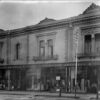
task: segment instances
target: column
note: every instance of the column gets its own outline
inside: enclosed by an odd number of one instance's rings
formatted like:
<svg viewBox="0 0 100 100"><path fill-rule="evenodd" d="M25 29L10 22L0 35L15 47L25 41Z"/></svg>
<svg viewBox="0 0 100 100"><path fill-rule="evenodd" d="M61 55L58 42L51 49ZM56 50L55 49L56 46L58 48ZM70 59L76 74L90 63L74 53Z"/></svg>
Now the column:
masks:
<svg viewBox="0 0 100 100"><path fill-rule="evenodd" d="M94 53L95 51L95 34L92 34L91 37L91 52Z"/></svg>
<svg viewBox="0 0 100 100"><path fill-rule="evenodd" d="M68 92L67 89L67 76L68 78L67 73L67 66L66 68L66 92Z"/></svg>
<svg viewBox="0 0 100 100"><path fill-rule="evenodd" d="M31 87L33 91L34 89L34 78L33 74L31 78L32 80L32 86Z"/></svg>
<svg viewBox="0 0 100 100"><path fill-rule="evenodd" d="M8 82L8 88L6 89L10 90L10 70L7 70L7 74Z"/></svg>
<svg viewBox="0 0 100 100"><path fill-rule="evenodd" d="M26 59L27 65L29 62L29 34L27 34L27 47L26 45L27 52Z"/></svg>
<svg viewBox="0 0 100 100"><path fill-rule="evenodd" d="M18 74L19 72L19 76L18 85L19 90L21 87L21 70L19 70Z"/></svg>

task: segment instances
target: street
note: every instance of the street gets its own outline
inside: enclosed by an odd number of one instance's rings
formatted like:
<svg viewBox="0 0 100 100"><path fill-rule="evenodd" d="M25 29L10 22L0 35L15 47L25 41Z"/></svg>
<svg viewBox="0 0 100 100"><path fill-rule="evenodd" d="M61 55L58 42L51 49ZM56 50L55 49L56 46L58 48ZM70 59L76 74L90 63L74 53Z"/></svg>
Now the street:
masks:
<svg viewBox="0 0 100 100"><path fill-rule="evenodd" d="M18 91L20 92L12 91L0 91L0 100L95 100L97 99L93 99L97 96L93 94L77 94L77 98L74 97L74 94L68 94L62 93L62 95L60 98L59 95L57 93L53 93L39 92L22 92ZM99 98L98 100L100 100Z"/></svg>
<svg viewBox="0 0 100 100"><path fill-rule="evenodd" d="M29 96L25 96L11 95L0 95L0 100L77 100L73 98L69 98L59 97L41 97L43 96L39 97ZM87 100L85 99L78 99L81 100Z"/></svg>
<svg viewBox="0 0 100 100"><path fill-rule="evenodd" d="M91 100L88 98L81 98L75 99L77 98L72 98L58 97L41 97L43 96L39 97L35 97L27 96L23 96L9 95L0 95L0 100ZM95 99L90 99L93 100Z"/></svg>

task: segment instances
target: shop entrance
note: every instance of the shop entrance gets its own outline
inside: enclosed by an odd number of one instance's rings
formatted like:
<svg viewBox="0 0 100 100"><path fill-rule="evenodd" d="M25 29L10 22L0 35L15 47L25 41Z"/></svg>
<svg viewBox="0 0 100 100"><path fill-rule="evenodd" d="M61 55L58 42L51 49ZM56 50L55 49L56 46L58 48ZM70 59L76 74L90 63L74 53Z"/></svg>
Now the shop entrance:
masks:
<svg viewBox="0 0 100 100"><path fill-rule="evenodd" d="M86 92L86 85L87 75L87 71L86 67L78 67L77 70L77 92ZM67 87L66 92L75 92L75 67L68 67L67 70L67 77L66 75L67 81Z"/></svg>
<svg viewBox="0 0 100 100"><path fill-rule="evenodd" d="M59 76L60 76L61 81L62 83L61 88L62 86L62 91L63 91L67 90L65 88L65 75L66 77L65 73L65 71L66 73L65 68L49 67L51 68L43 68L42 71L41 77L42 76L41 78L43 86L45 91L56 91L57 87L57 82L56 77Z"/></svg>
<svg viewBox="0 0 100 100"><path fill-rule="evenodd" d="M97 68L96 68L92 66L81 66L77 68L77 92L85 92L92 93L96 93L97 89ZM68 73L66 77L67 79L67 87L66 91L69 92L75 92L75 67L70 67L66 69L68 70L67 73Z"/></svg>
<svg viewBox="0 0 100 100"><path fill-rule="evenodd" d="M0 69L0 90L2 90L6 89L6 82L7 84L6 75L5 77L6 70L4 69Z"/></svg>

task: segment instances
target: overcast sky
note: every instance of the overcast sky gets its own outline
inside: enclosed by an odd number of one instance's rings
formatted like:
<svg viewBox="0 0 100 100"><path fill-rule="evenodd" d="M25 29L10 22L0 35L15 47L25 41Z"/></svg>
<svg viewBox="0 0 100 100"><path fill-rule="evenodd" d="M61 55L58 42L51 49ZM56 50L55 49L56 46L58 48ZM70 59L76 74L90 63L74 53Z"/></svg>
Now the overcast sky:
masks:
<svg viewBox="0 0 100 100"><path fill-rule="evenodd" d="M61 3L57 2L44 2L46 3L40 2L36 3L32 2L24 3L26 2L15 2L17 3L11 2L0 2L0 28L5 30L10 29L14 29L23 27L36 24L41 20L42 20L46 17L51 18L58 20L67 18L69 17L78 15L82 13L92 2L59 2ZM97 2L96 3L97 5Z"/></svg>

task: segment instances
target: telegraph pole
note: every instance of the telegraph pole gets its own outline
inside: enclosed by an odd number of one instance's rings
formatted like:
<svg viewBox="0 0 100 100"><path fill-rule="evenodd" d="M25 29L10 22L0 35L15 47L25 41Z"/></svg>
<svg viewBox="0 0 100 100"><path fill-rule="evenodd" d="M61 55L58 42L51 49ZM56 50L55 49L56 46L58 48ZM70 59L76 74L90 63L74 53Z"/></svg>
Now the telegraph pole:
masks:
<svg viewBox="0 0 100 100"><path fill-rule="evenodd" d="M79 27L75 27L73 31L73 37L75 48L75 98L76 96L77 84L77 70L78 60L77 56L78 50L78 44L80 32L80 28Z"/></svg>
<svg viewBox="0 0 100 100"><path fill-rule="evenodd" d="M77 70L78 60L77 55L78 51L78 41L75 42L77 42L76 47L76 48L75 52L76 50L75 55L75 98L76 96L77 84Z"/></svg>
<svg viewBox="0 0 100 100"><path fill-rule="evenodd" d="M98 90L99 86L99 74L98 76L99 72L99 68L97 68L97 92L96 99L98 100L99 98L99 94L98 92L99 88Z"/></svg>
<svg viewBox="0 0 100 100"><path fill-rule="evenodd" d="M9 58L10 54L10 37L9 39L10 30L8 30L7 39L7 65L9 65L9 64L10 56ZM7 70L7 74L8 86L8 90L10 90L10 70Z"/></svg>

